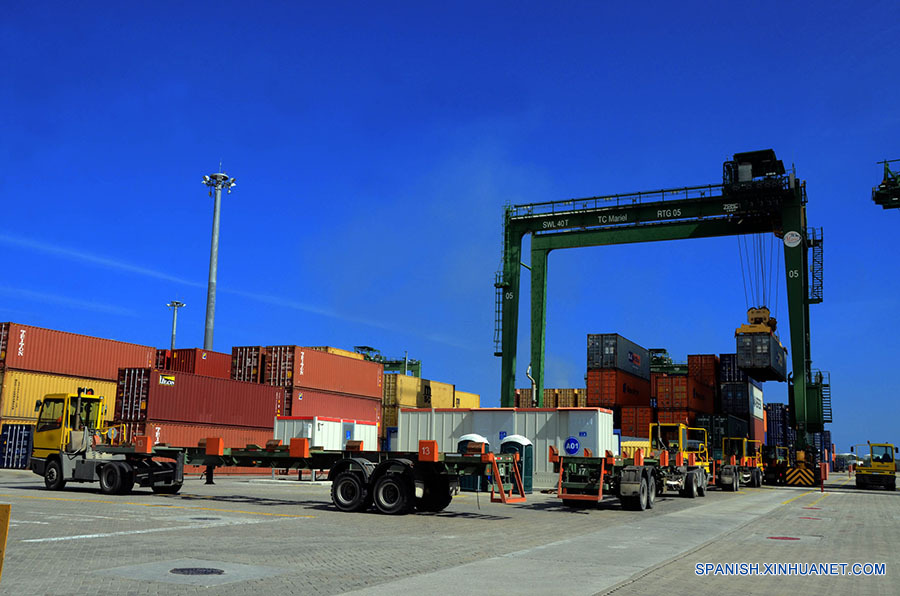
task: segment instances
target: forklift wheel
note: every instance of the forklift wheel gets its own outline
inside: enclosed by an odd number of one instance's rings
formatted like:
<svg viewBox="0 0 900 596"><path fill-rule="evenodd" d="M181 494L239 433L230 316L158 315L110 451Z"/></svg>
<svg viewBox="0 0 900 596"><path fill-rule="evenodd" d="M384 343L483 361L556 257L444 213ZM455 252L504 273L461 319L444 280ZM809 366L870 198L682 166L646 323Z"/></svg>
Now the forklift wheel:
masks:
<svg viewBox="0 0 900 596"><path fill-rule="evenodd" d="M62 490L65 486L66 482L62 475L61 466L57 460L54 459L47 462L44 475L45 485L48 490Z"/></svg>

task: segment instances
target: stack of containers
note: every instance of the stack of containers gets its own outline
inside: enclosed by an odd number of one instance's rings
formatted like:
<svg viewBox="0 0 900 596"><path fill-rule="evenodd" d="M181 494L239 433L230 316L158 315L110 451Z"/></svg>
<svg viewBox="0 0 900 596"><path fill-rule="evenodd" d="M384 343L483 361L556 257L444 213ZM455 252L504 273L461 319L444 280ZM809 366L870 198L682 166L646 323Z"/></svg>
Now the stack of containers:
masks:
<svg viewBox="0 0 900 596"><path fill-rule="evenodd" d="M586 403L586 390L583 388L544 388L544 395L543 408L554 408L585 407ZM514 407L521 408L534 408L532 398L532 388L516 389Z"/></svg>
<svg viewBox="0 0 900 596"><path fill-rule="evenodd" d="M773 447L789 447L792 445L787 442L787 433L789 426L789 422L788 407L782 403L769 403L764 405L767 424L766 425L766 445Z"/></svg>
<svg viewBox="0 0 900 596"><path fill-rule="evenodd" d="M763 393L761 384L749 376L738 365L738 358L736 354L721 354L719 360L719 372L721 404L720 413L734 415L747 421L750 431L750 439L762 441L765 439L766 425L764 421L764 410Z"/></svg>
<svg viewBox="0 0 900 596"><path fill-rule="evenodd" d="M737 417L729 415L698 414L695 421L695 425L700 428L704 428L707 432L707 444L713 459L722 459L723 439L727 437L738 438L744 438L748 437L749 431L747 421Z"/></svg>
<svg viewBox="0 0 900 596"><path fill-rule="evenodd" d="M88 388L104 398L103 420L109 421L113 418L118 368L124 366L152 366L155 356L155 348L9 322L0 323L0 374L3 378L0 393L0 467L25 468L30 453L33 430L37 420L36 402L53 393L76 393L79 388Z"/></svg>
<svg viewBox="0 0 900 596"><path fill-rule="evenodd" d="M826 454L827 456L827 463L831 464L833 447L831 435L831 431L825 430L825 431L813 433L811 435L811 440L813 447L818 451L818 462L826 462Z"/></svg>
<svg viewBox="0 0 900 596"><path fill-rule="evenodd" d="M156 355L156 363L155 368L159 370L181 372L227 379L231 379L232 367L232 355L195 348L171 350L158 349Z"/></svg>
<svg viewBox="0 0 900 596"><path fill-rule="evenodd" d="M346 356L323 350L291 345L265 347L259 346L234 347L232 351L232 378L284 388L284 392L275 405L275 414L279 416L319 416L381 423L383 391L383 365L353 356Z"/></svg>
<svg viewBox="0 0 900 596"><path fill-rule="evenodd" d="M649 433L649 425L653 417L653 410L651 406L650 359L648 350L617 334L587 334L587 385L586 406L607 408L613 411L614 428L622 429L622 434L626 436L647 437ZM628 419L628 430L637 434L626 434L623 424ZM638 421L647 421L646 425Z"/></svg>
<svg viewBox="0 0 900 596"><path fill-rule="evenodd" d="M679 423L691 425L699 414L710 414L715 411L718 358L714 355L689 355L687 366L683 365L668 367L673 372L654 372L651 376L651 395L655 399L658 410L657 415L659 423Z"/></svg>
<svg viewBox="0 0 900 596"><path fill-rule="evenodd" d="M385 437L387 428L396 427L400 408L451 408L456 407L455 385L397 373L383 374L383 393L381 438ZM461 396L460 401L472 402L472 398L467 396L479 397L473 393Z"/></svg>

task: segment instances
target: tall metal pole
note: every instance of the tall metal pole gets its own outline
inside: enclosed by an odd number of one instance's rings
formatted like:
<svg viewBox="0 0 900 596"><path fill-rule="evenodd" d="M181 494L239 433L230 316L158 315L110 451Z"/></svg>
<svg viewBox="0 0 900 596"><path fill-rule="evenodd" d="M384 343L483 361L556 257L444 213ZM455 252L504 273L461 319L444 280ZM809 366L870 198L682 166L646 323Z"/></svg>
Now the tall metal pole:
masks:
<svg viewBox="0 0 900 596"><path fill-rule="evenodd" d="M175 351L176 336L177 316L178 308L186 306L186 304L177 300L173 300L173 301L166 305L173 309L172 335L171 338L171 350Z"/></svg>
<svg viewBox="0 0 900 596"><path fill-rule="evenodd" d="M215 312L219 228L221 197L221 192L224 188L230 195L232 187L236 185L235 180L224 173L216 173L208 176L204 176L203 183L209 187L209 194L214 197L214 212L212 233L210 263L204 344L204 349L209 350L213 349L214 320Z"/></svg>

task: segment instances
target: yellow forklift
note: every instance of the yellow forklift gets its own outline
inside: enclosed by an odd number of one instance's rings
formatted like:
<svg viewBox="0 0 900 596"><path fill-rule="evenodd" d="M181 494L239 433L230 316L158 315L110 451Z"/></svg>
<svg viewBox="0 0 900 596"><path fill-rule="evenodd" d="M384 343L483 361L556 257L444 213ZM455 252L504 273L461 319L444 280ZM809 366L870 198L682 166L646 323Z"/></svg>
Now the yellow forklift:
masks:
<svg viewBox="0 0 900 596"><path fill-rule="evenodd" d="M889 443L874 443L867 442L866 446L860 445L855 447L866 447L869 452L868 456L864 456L863 463L856 466L856 487L864 489L881 487L891 491L896 491L896 460L895 455L898 451L897 447ZM851 453L855 452L851 446Z"/></svg>
<svg viewBox="0 0 900 596"><path fill-rule="evenodd" d="M650 459L658 460L662 472L660 480L656 485L658 495L666 490L676 491L682 496L693 498L697 496L705 496L710 476L710 466L705 429L690 428L680 423L652 423L649 428L650 440Z"/></svg>

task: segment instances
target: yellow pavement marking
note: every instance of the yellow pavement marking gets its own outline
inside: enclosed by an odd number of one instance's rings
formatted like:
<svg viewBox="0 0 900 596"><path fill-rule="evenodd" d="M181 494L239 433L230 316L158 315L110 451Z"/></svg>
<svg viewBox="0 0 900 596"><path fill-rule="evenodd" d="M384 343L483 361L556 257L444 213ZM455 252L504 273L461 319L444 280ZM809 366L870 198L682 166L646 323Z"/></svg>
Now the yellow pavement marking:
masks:
<svg viewBox="0 0 900 596"><path fill-rule="evenodd" d="M782 505L791 503L792 502L804 496L817 492L813 490L810 490L783 502L782 501Z"/></svg>
<svg viewBox="0 0 900 596"><path fill-rule="evenodd" d="M20 495L0 494L0 497L9 498L15 498L39 500L48 500L70 502L107 504L113 504L160 508L223 512L239 514L296 518L314 518L317 516L311 515L300 515L265 512L254 512L221 508L199 507L184 506L165 504L143 503L107 500L81 499L58 497L30 496Z"/></svg>
<svg viewBox="0 0 900 596"><path fill-rule="evenodd" d="M830 494L830 493L827 493L827 492L823 494L817 499L808 505L810 507L815 505Z"/></svg>

